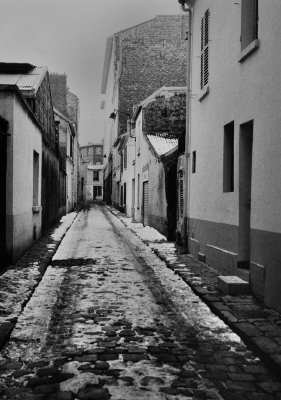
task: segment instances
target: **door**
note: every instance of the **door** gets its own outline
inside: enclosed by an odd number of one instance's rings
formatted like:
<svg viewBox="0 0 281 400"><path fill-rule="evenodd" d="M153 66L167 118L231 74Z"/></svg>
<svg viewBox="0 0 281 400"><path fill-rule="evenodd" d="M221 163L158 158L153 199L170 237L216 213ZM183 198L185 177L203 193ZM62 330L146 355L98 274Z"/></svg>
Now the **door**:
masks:
<svg viewBox="0 0 281 400"><path fill-rule="evenodd" d="M251 200L252 178L252 159L253 137L253 121L250 121L240 126L239 156L239 216L238 249L238 266L242 268L249 268L250 256L250 246L251 210Z"/></svg>
<svg viewBox="0 0 281 400"><path fill-rule="evenodd" d="M148 225L148 220L149 202L149 198L148 185L148 181L147 181L143 183L143 225L146 226Z"/></svg>

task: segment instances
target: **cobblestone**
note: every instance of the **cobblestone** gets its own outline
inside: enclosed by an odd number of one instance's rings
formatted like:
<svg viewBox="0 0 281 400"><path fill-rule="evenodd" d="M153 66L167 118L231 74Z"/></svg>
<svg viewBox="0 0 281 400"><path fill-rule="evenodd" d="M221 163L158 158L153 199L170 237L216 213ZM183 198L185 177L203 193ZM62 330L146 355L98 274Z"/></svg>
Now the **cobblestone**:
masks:
<svg viewBox="0 0 281 400"><path fill-rule="evenodd" d="M176 275L151 251L151 247L144 244L107 211L95 207L91 210L81 212L62 242L53 260L20 316L9 341L0 354L0 385L3 399L23 400L90 399L134 400L233 399L279 399L281 390L280 382L224 323L214 315L179 276L179 272L186 271L186 264L178 266ZM215 294L214 274L206 270L206 274L211 281L206 290L212 293L209 297L218 303L219 294ZM224 304L231 309L237 306L237 312L243 310L242 303L234 299L226 299ZM266 327L265 320L253 319L255 328ZM246 303L252 314L257 311L247 296ZM84 258L91 259L91 263L74 263L75 258L80 260ZM198 283L194 270L191 279ZM172 259L176 266L177 258L176 252ZM174 255L169 243L169 256ZM56 262L65 259L71 260L67 262ZM200 296L207 295L204 289ZM255 322L265 322L259 325Z"/></svg>

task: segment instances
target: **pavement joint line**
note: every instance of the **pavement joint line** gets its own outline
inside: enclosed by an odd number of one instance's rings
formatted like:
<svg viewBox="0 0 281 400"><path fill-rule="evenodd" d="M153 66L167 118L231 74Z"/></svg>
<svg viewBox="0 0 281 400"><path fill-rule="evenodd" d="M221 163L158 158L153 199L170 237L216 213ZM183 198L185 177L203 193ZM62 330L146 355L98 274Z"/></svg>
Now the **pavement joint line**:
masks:
<svg viewBox="0 0 281 400"><path fill-rule="evenodd" d="M145 245L150 248L153 253L160 259L165 262L166 266L181 278L202 301L209 307L211 311L230 327L230 329L240 337L247 345L280 380L281 376L281 357L276 357L276 351L267 352L262 340L257 342L252 339L259 338L256 336L252 336L240 328L239 324L246 322L257 329L253 323L246 318L241 320L237 317L235 322L231 319L235 316L231 315L231 311L229 316L226 310L219 308L217 303L224 305L225 303L223 299L225 296L216 290L215 294L208 289L207 289L206 293L202 292L202 286L197 284L192 283L187 274L185 274L188 264L183 261L185 260L180 260L181 264L185 263L185 267L178 268L176 263L169 261L164 253L161 254L161 249L153 248L153 244L160 244L157 242L143 240L137 231L126 225L126 224L123 218L128 218L119 211L109 206L105 207L126 226L133 233L142 240ZM198 261L193 258L192 263L196 266L203 267L219 275L219 273L202 261ZM254 298L257 303L266 310L276 313L279 317L281 322L281 315L275 311L263 306L258 299ZM270 335L266 332L263 332L265 338L271 339ZM215 295L217 299L215 301L206 297ZM178 254L174 257L178 258L188 254ZM236 299L242 296L235 296ZM199 270L196 275L200 275ZM276 350L278 346L276 342ZM186 318L186 317L183 313L183 317ZM281 336L281 329L280 331L280 338ZM274 342L274 337L272 339Z"/></svg>

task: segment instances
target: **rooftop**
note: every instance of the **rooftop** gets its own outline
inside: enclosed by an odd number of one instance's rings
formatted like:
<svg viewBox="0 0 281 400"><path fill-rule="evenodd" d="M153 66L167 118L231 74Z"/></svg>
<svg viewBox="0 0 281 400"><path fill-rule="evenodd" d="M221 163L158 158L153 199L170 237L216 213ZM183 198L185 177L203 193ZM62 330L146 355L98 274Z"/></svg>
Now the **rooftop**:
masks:
<svg viewBox="0 0 281 400"><path fill-rule="evenodd" d="M7 85L15 85L23 92L27 95L36 93L41 83L44 76L47 71L47 67L37 67L33 65L26 63L6 63L0 62L0 84Z"/></svg>
<svg viewBox="0 0 281 400"><path fill-rule="evenodd" d="M176 148L178 145L178 139L172 137L167 134L161 134L155 135L147 134L147 138L149 142L159 157L160 156L161 156Z"/></svg>

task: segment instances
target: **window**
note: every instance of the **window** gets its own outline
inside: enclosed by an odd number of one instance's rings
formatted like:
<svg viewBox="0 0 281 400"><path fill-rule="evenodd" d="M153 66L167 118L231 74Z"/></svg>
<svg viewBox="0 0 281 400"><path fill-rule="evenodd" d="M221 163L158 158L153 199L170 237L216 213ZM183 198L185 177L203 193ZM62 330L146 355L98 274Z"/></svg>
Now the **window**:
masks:
<svg viewBox="0 0 281 400"><path fill-rule="evenodd" d="M101 147L96 147L96 153L97 155L101 155L102 153L101 149L102 151Z"/></svg>
<svg viewBox="0 0 281 400"><path fill-rule="evenodd" d="M196 171L196 151L193 151L192 154L192 173L195 173Z"/></svg>
<svg viewBox="0 0 281 400"><path fill-rule="evenodd" d="M248 46L256 39L258 38L258 0L241 0L241 50L244 50Z"/></svg>
<svg viewBox="0 0 281 400"><path fill-rule="evenodd" d="M137 183L137 206L139 209L140 201L140 174L138 174Z"/></svg>
<svg viewBox="0 0 281 400"><path fill-rule="evenodd" d="M179 215L182 219L184 212L184 175L182 170L180 170L179 173Z"/></svg>
<svg viewBox="0 0 281 400"><path fill-rule="evenodd" d="M39 200L39 155L35 150L33 153L33 206L38 206Z"/></svg>
<svg viewBox="0 0 281 400"><path fill-rule="evenodd" d="M234 122L232 122L224 126L224 147L223 152L224 150L223 157L223 192L234 192Z"/></svg>
<svg viewBox="0 0 281 400"><path fill-rule="evenodd" d="M99 181L99 171L93 171L93 180L95 181Z"/></svg>
<svg viewBox="0 0 281 400"><path fill-rule="evenodd" d="M200 84L200 88L203 89L208 85L209 77L209 30L210 12L208 9L201 20L201 65Z"/></svg>
<svg viewBox="0 0 281 400"><path fill-rule="evenodd" d="M124 169L128 168L127 167L127 145L124 149Z"/></svg>
<svg viewBox="0 0 281 400"><path fill-rule="evenodd" d="M124 183L124 207L127 203L127 183Z"/></svg>

